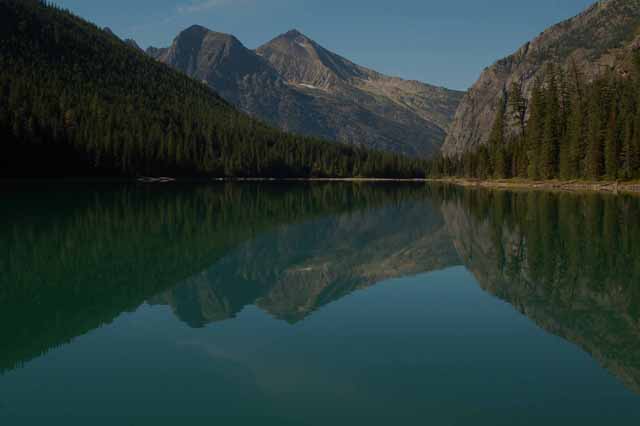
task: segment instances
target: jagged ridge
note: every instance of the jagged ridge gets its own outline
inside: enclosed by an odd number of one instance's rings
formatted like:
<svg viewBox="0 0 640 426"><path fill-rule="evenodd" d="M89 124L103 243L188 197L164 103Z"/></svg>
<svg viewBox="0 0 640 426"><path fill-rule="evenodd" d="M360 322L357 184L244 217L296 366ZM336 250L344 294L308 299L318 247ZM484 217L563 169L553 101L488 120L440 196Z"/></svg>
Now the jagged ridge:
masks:
<svg viewBox="0 0 640 426"><path fill-rule="evenodd" d="M201 81L205 81L225 98L247 112L285 130L416 156L427 157L438 152L462 93L420 83L386 76L358 65L329 51L295 29L252 51L243 46L235 37L214 32L197 25L180 33L170 48L165 49L149 48L147 54Z"/></svg>

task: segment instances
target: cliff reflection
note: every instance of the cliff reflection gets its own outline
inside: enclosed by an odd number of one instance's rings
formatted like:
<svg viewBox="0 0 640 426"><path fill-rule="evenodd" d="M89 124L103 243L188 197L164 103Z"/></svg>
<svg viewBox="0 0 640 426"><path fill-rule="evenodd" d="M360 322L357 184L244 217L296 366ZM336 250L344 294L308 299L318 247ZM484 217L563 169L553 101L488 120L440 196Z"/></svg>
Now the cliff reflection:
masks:
<svg viewBox="0 0 640 426"><path fill-rule="evenodd" d="M594 357L604 367L624 381L628 387L640 393L640 199L630 196L559 194L540 192L499 192L467 190L442 191L442 210L455 245L466 267L471 270L484 290L508 302L544 329L578 345Z"/></svg>

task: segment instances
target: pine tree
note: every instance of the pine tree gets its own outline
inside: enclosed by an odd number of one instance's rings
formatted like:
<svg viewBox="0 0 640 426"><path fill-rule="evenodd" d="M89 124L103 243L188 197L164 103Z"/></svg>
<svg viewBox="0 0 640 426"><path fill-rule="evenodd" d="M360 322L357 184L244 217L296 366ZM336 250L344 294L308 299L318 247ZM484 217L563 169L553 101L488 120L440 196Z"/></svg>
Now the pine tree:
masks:
<svg viewBox="0 0 640 426"><path fill-rule="evenodd" d="M476 166L475 177L482 179L487 179L491 176L493 172L491 168L491 159L487 147L483 145L478 150L476 161Z"/></svg>
<svg viewBox="0 0 640 426"><path fill-rule="evenodd" d="M542 136L542 144L540 156L540 177L543 179L551 179L556 177L559 140L560 120L559 121L560 111L558 83L554 68L550 66L547 71L546 86L544 93L545 110L543 131Z"/></svg>
<svg viewBox="0 0 640 426"><path fill-rule="evenodd" d="M605 170L607 178L615 180L618 176L618 165L619 137L617 113L615 106L611 110L608 122L604 148L604 156Z"/></svg>
<svg viewBox="0 0 640 426"><path fill-rule="evenodd" d="M568 119L566 136L561 147L560 170L560 175L562 179L570 179L579 177L580 173L580 164L582 160L584 133L584 110L580 98L576 94L571 105L571 111Z"/></svg>
<svg viewBox="0 0 640 426"><path fill-rule="evenodd" d="M511 118L518 128L520 138L524 140L526 125L527 101L523 94L523 86L521 80L514 80L511 84L508 95L509 110L511 115Z"/></svg>
<svg viewBox="0 0 640 426"><path fill-rule="evenodd" d="M504 97L499 100L494 123L489 139L489 146L491 158L493 177L500 179L505 178L507 174L505 156L505 124L506 107Z"/></svg>
<svg viewBox="0 0 640 426"><path fill-rule="evenodd" d="M632 152L631 157L632 167L632 177L635 178L640 177L640 92L639 90L636 106L636 110L633 121L632 132Z"/></svg>
<svg viewBox="0 0 640 426"><path fill-rule="evenodd" d="M622 165L620 177L624 179L629 179L633 178L635 164L633 140L634 140L633 127L631 119L627 119L625 123L623 134L622 159Z"/></svg>
<svg viewBox="0 0 640 426"><path fill-rule="evenodd" d="M541 84L539 80L534 83L530 103L530 116L527 125L526 137L527 153L527 177L531 179L538 179L540 176L539 170L540 156L540 150L542 135L542 129L545 119L545 105L543 97Z"/></svg>
<svg viewBox="0 0 640 426"><path fill-rule="evenodd" d="M588 110L587 114L588 118L588 136L587 149L584 167L586 178L597 179L601 178L603 167L603 153L602 140L601 109L599 101L599 96L601 91L596 89L592 91L589 100Z"/></svg>

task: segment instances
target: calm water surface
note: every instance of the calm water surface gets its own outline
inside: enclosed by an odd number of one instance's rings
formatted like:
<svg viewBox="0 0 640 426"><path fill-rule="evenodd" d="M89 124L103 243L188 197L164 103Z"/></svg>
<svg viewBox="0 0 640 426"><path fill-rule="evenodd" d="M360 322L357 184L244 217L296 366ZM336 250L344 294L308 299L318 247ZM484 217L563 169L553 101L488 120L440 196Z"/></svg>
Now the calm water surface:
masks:
<svg viewBox="0 0 640 426"><path fill-rule="evenodd" d="M472 425L637 425L640 420L640 199L622 196L492 192L436 186L243 184L146 186L105 185L3 186L0 196L0 425L256 425L397 424Z"/></svg>

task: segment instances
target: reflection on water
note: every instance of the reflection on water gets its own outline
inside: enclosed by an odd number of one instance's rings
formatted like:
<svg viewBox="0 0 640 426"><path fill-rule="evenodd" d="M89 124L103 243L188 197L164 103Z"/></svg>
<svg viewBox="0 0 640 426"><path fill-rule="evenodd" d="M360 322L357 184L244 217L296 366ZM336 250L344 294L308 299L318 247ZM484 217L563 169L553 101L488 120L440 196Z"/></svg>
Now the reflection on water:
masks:
<svg viewBox="0 0 640 426"><path fill-rule="evenodd" d="M256 186L221 185L195 188L173 187L169 189L137 186L88 188L71 186L58 190L21 188L4 192L0 212L0 249L3 255L0 259L0 331L7 345L0 355L0 369L9 369L75 337L106 323L181 283L197 281L199 276L238 245L279 226L293 224L320 216L346 212L388 203L399 203L402 199L416 194L415 188L398 191L387 188L376 189L349 185L340 186L338 191L328 185L283 187L278 185ZM251 302L254 289L228 282L227 293L241 304Z"/></svg>
<svg viewBox="0 0 640 426"><path fill-rule="evenodd" d="M520 424L553 423L536 411L535 404L548 404L548 416L585 417L582 425L615 414L621 422L638 418L637 397L623 387L640 395L640 200L624 196L494 192L441 186L326 184L224 184L205 186L72 185L38 189L28 186L3 189L0 205L0 397L0 420L3 414L1 402L12 389L15 420L24 414L19 405L41 401L43 411L57 412L67 401L50 402L51 396L30 381L55 372L84 392L104 392L113 376L81 385L73 369L65 369L64 360L84 363L92 374L111 365L101 354L144 353L154 376L181 365L184 374L166 379L171 387L188 386L180 395L192 402L211 394L225 403L218 414L204 410L201 418L220 417L225 410L265 414L283 424L308 424L331 415L344 419L370 415L382 422L377 405L388 407L386 414L449 424L497 424L496 419L519 419ZM144 386L126 402L138 401L137 412L115 397L111 403L130 415L148 416L141 394L157 402L171 392ZM599 403L578 413L570 403L553 405L549 395L569 388L577 404L596 397ZM144 371L132 356L113 364L114 371ZM500 413L490 392L480 391L491 380L494 396L516 411ZM301 412L310 402L299 397L327 404L319 413ZM141 380L129 377L111 384L136 390ZM172 413L177 416L196 415L184 402ZM585 352L616 379L581 358ZM529 392L531 405L512 396ZM157 334L173 344L147 341ZM164 316L167 305L178 323ZM525 413L531 423L514 416L515 412ZM428 415L418 408L433 403ZM192 359L194 350L208 357ZM500 306L493 295L509 304ZM525 316L513 317L514 308Z"/></svg>
<svg viewBox="0 0 640 426"><path fill-rule="evenodd" d="M458 252L467 268L473 273L484 290L505 300L544 329L579 345L636 392L640 393L640 199L628 196L557 194L538 192L525 193L455 191L448 193L442 209Z"/></svg>

